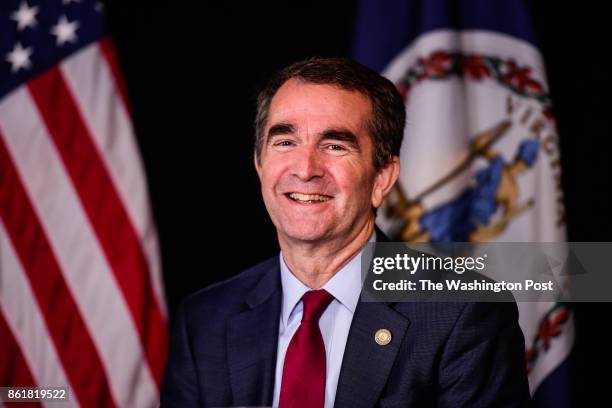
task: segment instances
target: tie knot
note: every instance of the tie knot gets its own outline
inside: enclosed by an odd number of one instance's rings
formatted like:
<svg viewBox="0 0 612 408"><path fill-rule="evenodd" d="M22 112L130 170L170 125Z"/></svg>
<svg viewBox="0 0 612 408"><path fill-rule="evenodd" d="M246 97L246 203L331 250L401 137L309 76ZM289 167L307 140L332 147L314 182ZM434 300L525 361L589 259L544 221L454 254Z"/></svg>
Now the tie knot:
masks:
<svg viewBox="0 0 612 408"><path fill-rule="evenodd" d="M321 290L314 290L306 292L302 297L303 303L303 310L302 322L306 322L311 321L318 322L321 316L334 297L322 288Z"/></svg>

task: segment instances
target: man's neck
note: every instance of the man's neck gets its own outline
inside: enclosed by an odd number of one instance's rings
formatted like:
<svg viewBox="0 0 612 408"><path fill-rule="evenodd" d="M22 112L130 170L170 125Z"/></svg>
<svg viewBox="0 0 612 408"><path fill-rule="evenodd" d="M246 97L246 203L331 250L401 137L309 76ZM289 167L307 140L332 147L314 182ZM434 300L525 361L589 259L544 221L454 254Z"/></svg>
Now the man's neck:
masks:
<svg viewBox="0 0 612 408"><path fill-rule="evenodd" d="M369 240L374 230L374 218L366 222L364 226L349 236L342 240L313 243L298 243L283 239L279 235L279 243L283 254L283 258L290 271L303 283L311 289L320 289L356 255Z"/></svg>

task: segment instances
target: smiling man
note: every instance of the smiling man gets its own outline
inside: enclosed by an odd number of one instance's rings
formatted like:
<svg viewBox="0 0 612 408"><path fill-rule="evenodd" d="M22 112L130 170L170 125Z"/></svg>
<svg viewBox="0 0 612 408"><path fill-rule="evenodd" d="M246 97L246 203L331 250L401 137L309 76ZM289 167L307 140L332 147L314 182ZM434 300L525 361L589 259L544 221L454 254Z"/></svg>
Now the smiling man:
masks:
<svg viewBox="0 0 612 408"><path fill-rule="evenodd" d="M402 100L392 100L393 88L387 89L389 99L395 104L395 112L388 108L395 133L389 136L390 142L380 154L387 157L386 162L375 165L375 149L371 134L372 105L367 95L355 90L343 89L333 85L307 82L297 78L290 78L277 90L269 106L265 125L257 123L264 128L261 142L257 144L255 165L261 181L263 197L268 211L277 231L283 258L289 269L301 282L312 288L320 288L353 257L370 238L374 231L374 208L379 207L399 175L399 160L398 155L403 129L404 114ZM358 84L359 78L345 78ZM383 84L383 78L376 78Z"/></svg>
<svg viewBox="0 0 612 408"><path fill-rule="evenodd" d="M226 281L198 292L183 302L177 314L168 363L162 387L162 407L233 406L325 407L424 406L524 406L529 400L523 353L524 343L514 303L487 304L471 303L385 303L359 302L361 290L360 260L365 242L387 240L375 227L375 213L399 175L399 153L406 119L403 101L390 82L367 68L350 60L316 58L294 64L276 75L258 97L254 161L266 207L276 229L282 253Z"/></svg>

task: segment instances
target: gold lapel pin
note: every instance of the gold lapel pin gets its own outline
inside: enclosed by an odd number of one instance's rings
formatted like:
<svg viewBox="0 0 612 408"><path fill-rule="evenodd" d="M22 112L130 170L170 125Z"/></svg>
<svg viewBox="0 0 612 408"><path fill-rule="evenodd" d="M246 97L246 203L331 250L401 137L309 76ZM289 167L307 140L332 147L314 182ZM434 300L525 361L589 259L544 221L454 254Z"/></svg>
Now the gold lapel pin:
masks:
<svg viewBox="0 0 612 408"><path fill-rule="evenodd" d="M389 330L385 329L380 329L376 331L375 338L376 343L383 346L387 345L391 342L392 338L391 332Z"/></svg>

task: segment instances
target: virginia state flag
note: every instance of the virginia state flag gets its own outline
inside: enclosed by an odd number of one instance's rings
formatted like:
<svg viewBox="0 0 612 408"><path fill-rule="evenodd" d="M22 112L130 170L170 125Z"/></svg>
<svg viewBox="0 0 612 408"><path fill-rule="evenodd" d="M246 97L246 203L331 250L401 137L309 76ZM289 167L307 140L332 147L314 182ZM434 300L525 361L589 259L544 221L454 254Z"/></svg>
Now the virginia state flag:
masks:
<svg viewBox="0 0 612 408"><path fill-rule="evenodd" d="M542 58L538 49L527 2L519 0L361 0L358 7L353 57L359 61L377 70L394 82L405 99L407 111L407 124L401 152L401 175L394 191L379 214L377 222L390 235L402 240L450 242L459 241L542 242L564 241L566 237L560 163L559 140ZM567 359L574 342L573 316L568 305L558 302L519 303L520 321L526 340L526 358L531 392L536 401L562 406L570 403L568 382L569 372Z"/></svg>

